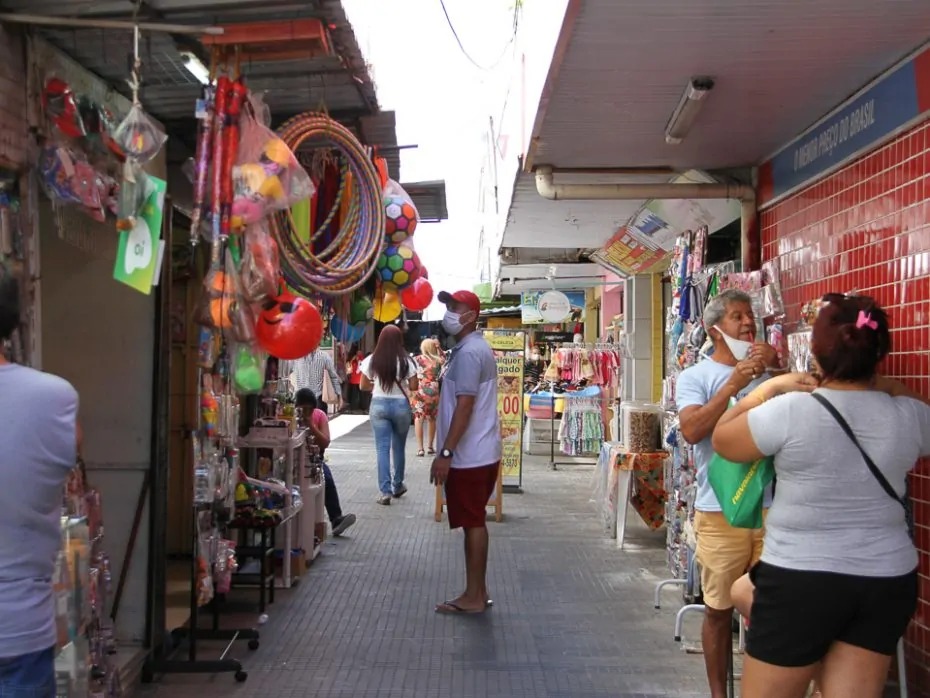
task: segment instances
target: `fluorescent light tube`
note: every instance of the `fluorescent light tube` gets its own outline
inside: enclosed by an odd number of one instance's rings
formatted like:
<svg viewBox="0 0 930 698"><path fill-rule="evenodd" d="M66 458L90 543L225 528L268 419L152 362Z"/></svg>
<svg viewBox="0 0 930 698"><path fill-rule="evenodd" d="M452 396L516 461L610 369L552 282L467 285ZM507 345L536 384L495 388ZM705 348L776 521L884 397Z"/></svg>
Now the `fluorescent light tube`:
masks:
<svg viewBox="0 0 930 698"><path fill-rule="evenodd" d="M665 129L665 139L668 144L675 145L681 143L690 131L700 111L706 96L714 86L713 78L701 77L703 78L692 78L689 82Z"/></svg>
<svg viewBox="0 0 930 698"><path fill-rule="evenodd" d="M191 52L183 51L180 55L183 63L188 72L203 85L208 85L210 82L210 73L208 69L196 55Z"/></svg>

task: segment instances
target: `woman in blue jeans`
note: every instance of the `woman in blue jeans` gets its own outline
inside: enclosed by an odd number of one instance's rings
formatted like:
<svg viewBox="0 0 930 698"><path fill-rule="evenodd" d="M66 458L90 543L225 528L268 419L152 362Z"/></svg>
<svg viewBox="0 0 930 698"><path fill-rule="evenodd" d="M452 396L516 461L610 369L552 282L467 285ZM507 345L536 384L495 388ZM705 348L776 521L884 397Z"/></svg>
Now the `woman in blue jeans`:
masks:
<svg viewBox="0 0 930 698"><path fill-rule="evenodd" d="M390 325L382 330L374 352L361 363L361 389L372 393L369 415L375 437L380 495L377 501L382 505L390 505L392 498L399 498L408 491L404 483L405 465L405 446L412 419L410 396L418 387L416 366L405 350L402 331L396 326ZM393 476L391 469L391 455L392 451L394 463Z"/></svg>

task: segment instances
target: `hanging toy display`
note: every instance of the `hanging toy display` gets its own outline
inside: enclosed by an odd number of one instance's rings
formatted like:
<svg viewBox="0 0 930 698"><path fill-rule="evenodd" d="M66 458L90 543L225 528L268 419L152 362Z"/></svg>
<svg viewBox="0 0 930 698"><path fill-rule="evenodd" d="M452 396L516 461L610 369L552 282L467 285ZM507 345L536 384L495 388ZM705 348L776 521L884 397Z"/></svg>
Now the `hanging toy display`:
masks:
<svg viewBox="0 0 930 698"><path fill-rule="evenodd" d="M389 180L384 190L384 202L386 218L385 235L389 244L397 244L406 240L414 235L418 222L418 212L412 200L404 189L395 180Z"/></svg>
<svg viewBox="0 0 930 698"><path fill-rule="evenodd" d="M85 133L84 126L80 116L77 101L68 83L56 77L52 77L46 81L41 97L43 109L55 128L66 137L75 139L83 137Z"/></svg>
<svg viewBox="0 0 930 698"><path fill-rule="evenodd" d="M203 215L203 208L206 195L210 156L212 152L212 148L214 124L214 108L215 88L212 83L203 88L203 93L196 106L196 116L198 120L198 132L195 157L193 163L194 172L193 179L193 204L191 216L191 242L195 245L200 241L200 228Z"/></svg>
<svg viewBox="0 0 930 698"><path fill-rule="evenodd" d="M402 306L398 295L394 292L382 290L375 298L373 308L373 316L376 321L383 323L388 323L393 321L401 315L402 311Z"/></svg>
<svg viewBox="0 0 930 698"><path fill-rule="evenodd" d="M114 134L114 140L126 155L143 164L152 160L159 152L167 140L167 136L145 112L140 105L136 104L131 109L129 113L117 128Z"/></svg>
<svg viewBox="0 0 930 698"><path fill-rule="evenodd" d="M371 300L363 296L353 300L349 308L349 320L351 324L365 323L373 318L373 309Z"/></svg>
<svg viewBox="0 0 930 698"><path fill-rule="evenodd" d="M320 313L316 306L308 300L289 293L283 293L268 301L259 315L256 325L256 337L258 345L272 356L286 360L294 360L304 357L318 347L323 335L323 325Z"/></svg>
<svg viewBox="0 0 930 698"><path fill-rule="evenodd" d="M421 277L417 279L409 286L402 291L400 297L403 307L412 311L424 311L432 302L434 293L431 284L425 279Z"/></svg>
<svg viewBox="0 0 930 698"><path fill-rule="evenodd" d="M412 244L404 244L390 245L382 252L377 261L376 266L379 281L388 291L402 290L410 285L419 278L420 268L420 262Z"/></svg>
<svg viewBox="0 0 930 698"><path fill-rule="evenodd" d="M360 341L364 336L367 323L363 322L352 324L346 321L338 315L334 315L330 322L330 332L336 340L345 343L352 343Z"/></svg>
<svg viewBox="0 0 930 698"><path fill-rule="evenodd" d="M238 394L255 394L260 393L264 385L265 371L265 362L261 352L246 344L240 344L235 349L232 369L234 386Z"/></svg>
<svg viewBox="0 0 930 698"><path fill-rule="evenodd" d="M279 129L279 135L291 151L297 151L306 142L317 148L335 150L342 159L348 175L341 178L341 189L324 224L328 230L334 214L346 203L338 231L329 231L324 239L322 230L311 232L309 246L295 224L294 219L288 212L279 213L273 219L271 231L279 245L282 274L290 287L300 294L308 296L318 293L333 295L348 294L361 287L371 276L384 242L385 229L385 214L380 177L367 150L347 128L324 115L308 113L291 119Z"/></svg>

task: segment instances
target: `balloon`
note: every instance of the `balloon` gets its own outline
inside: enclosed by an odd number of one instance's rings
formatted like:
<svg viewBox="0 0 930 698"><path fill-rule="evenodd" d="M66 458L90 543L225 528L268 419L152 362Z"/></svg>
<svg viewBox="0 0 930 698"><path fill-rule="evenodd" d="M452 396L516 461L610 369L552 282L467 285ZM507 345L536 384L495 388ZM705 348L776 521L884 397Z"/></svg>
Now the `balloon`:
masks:
<svg viewBox="0 0 930 698"><path fill-rule="evenodd" d="M428 271L426 267L421 264L420 273L420 278L424 279L428 279L429 277Z"/></svg>
<svg viewBox="0 0 930 698"><path fill-rule="evenodd" d="M356 342L362 339L364 335L366 327L366 322L350 324L338 316L333 316L330 325L330 329L333 336L338 340L344 342Z"/></svg>
<svg viewBox="0 0 930 698"><path fill-rule="evenodd" d="M316 306L308 300L285 292L268 302L260 313L256 326L256 338L259 346L270 354L280 359L293 360L304 357L318 347L323 335L323 327L321 315Z"/></svg>
<svg viewBox="0 0 930 698"><path fill-rule="evenodd" d="M386 291L381 293L375 298L374 305L374 319L382 323L386 323L391 322L401 315L402 309L401 302L396 293Z"/></svg>
<svg viewBox="0 0 930 698"><path fill-rule="evenodd" d="M362 296L353 301L350 307L349 314L349 320L351 324L356 324L365 322L373 318L373 313L372 303L369 298Z"/></svg>
<svg viewBox="0 0 930 698"><path fill-rule="evenodd" d="M420 278L401 292L401 300L404 307L412 311L422 311L428 307L432 301L433 297L433 290L430 283L426 279Z"/></svg>

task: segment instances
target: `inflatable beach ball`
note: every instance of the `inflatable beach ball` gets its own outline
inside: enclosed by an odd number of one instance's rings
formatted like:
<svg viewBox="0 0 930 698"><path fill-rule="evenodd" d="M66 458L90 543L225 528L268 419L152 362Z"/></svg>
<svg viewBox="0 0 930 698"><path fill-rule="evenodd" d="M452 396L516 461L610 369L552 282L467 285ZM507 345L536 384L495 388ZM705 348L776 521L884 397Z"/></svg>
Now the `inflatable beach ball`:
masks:
<svg viewBox="0 0 930 698"><path fill-rule="evenodd" d="M402 242L414 234L418 222L416 209L406 198L399 196L387 196L384 200L386 219L385 233L389 242L395 244Z"/></svg>
<svg viewBox="0 0 930 698"><path fill-rule="evenodd" d="M412 246L400 244L398 245L389 245L381 254L376 265L376 271L379 279L387 290L402 290L414 282L419 276L421 267L419 258Z"/></svg>

